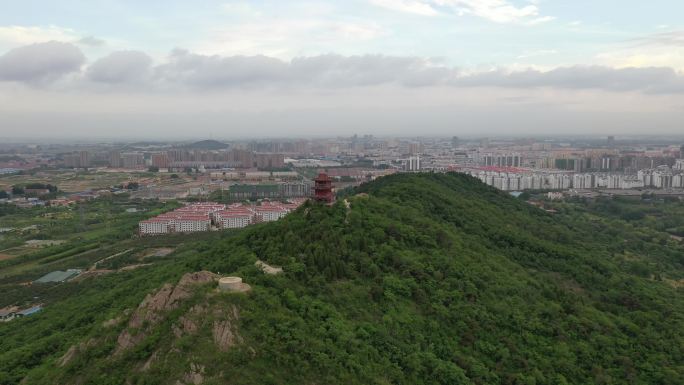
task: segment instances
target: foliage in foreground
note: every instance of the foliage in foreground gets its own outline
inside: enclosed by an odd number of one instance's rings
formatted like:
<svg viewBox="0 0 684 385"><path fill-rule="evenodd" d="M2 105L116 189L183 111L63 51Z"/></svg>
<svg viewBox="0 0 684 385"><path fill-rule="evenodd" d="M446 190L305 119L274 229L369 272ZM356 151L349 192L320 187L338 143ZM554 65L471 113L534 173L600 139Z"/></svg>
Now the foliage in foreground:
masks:
<svg viewBox="0 0 684 385"><path fill-rule="evenodd" d="M84 289L34 317L0 326L0 384L16 383L28 375L26 383L143 384L175 383L195 364L202 364L206 384L679 384L684 383L684 302L678 278L684 270L684 249L673 241L662 242L641 236L641 229L626 225L616 231L605 222L568 208L555 217L460 174L391 175L359 188L348 209L342 201L331 207L308 204L280 222L252 227L214 243L201 242L179 251L174 261L135 271L80 283ZM239 329L245 343L223 353L207 342L212 332L201 330L194 339L174 338L172 330L183 308L155 326L142 344L123 356L110 357L122 327L106 330L101 323L137 306L145 295L165 282L174 282L183 272L202 270L241 275L253 288L251 294L215 297L201 290L184 309L198 303L240 307ZM71 345L94 338L98 345L62 368L56 362ZM285 268L284 275L266 276L253 266L257 258ZM140 368L154 353L159 356L149 371Z"/></svg>

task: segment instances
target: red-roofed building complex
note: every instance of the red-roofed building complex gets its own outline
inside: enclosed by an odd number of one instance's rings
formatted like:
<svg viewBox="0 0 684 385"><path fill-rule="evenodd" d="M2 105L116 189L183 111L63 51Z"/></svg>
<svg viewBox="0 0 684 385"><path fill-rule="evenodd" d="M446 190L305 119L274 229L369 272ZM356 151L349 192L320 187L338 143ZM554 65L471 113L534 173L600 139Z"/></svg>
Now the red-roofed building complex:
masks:
<svg viewBox="0 0 684 385"><path fill-rule="evenodd" d="M227 206L223 204L213 203L193 203L173 211L139 222L139 231L141 235L154 235L172 233L185 233L209 231L212 229L212 224L219 228L227 229L232 228L242 228L254 223L278 220L304 203L307 199L294 199L286 203L264 201L259 205L245 205L238 203Z"/></svg>

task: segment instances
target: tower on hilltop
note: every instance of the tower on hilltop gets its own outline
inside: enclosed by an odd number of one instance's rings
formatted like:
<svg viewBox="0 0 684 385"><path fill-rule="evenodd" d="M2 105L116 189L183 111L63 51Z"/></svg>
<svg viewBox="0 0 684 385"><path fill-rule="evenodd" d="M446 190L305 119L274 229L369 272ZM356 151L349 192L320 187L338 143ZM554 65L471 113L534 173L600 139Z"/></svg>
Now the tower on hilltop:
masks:
<svg viewBox="0 0 684 385"><path fill-rule="evenodd" d="M319 202L332 203L334 199L332 188L332 181L329 176L325 173L321 173L315 178L314 191L314 199Z"/></svg>

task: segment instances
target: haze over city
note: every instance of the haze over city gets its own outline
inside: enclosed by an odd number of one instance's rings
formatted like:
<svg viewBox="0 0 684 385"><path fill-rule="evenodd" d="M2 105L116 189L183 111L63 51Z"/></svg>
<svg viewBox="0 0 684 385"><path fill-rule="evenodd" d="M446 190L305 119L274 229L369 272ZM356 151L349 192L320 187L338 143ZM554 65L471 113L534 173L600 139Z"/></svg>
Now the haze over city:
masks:
<svg viewBox="0 0 684 385"><path fill-rule="evenodd" d="M0 14L0 139L61 139L143 138L186 139L204 137L227 138L348 135L355 133L382 135L676 135L681 133L684 119L684 26L681 22L684 4L678 1L633 2L470 0L362 0L354 1L208 1L198 4L180 1L151 2L119 1L11 2Z"/></svg>

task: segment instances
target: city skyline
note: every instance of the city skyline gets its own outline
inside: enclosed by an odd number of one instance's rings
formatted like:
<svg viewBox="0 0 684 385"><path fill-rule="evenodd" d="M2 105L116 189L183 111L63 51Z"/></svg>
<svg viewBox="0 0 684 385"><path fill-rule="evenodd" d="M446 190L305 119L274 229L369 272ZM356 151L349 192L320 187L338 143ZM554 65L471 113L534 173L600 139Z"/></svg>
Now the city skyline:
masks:
<svg viewBox="0 0 684 385"><path fill-rule="evenodd" d="M46 4L35 0L11 4L0 17L0 138L187 138L200 136L222 138L292 136L328 136L367 133L378 135L509 135L594 134L605 135L678 135L684 116L684 27L676 17L684 8L680 2L662 0L620 8L589 2L482 0L362 0L349 2L327 1L259 2L205 1L202 7L178 1L156 4L119 1L89 3L74 1Z"/></svg>

